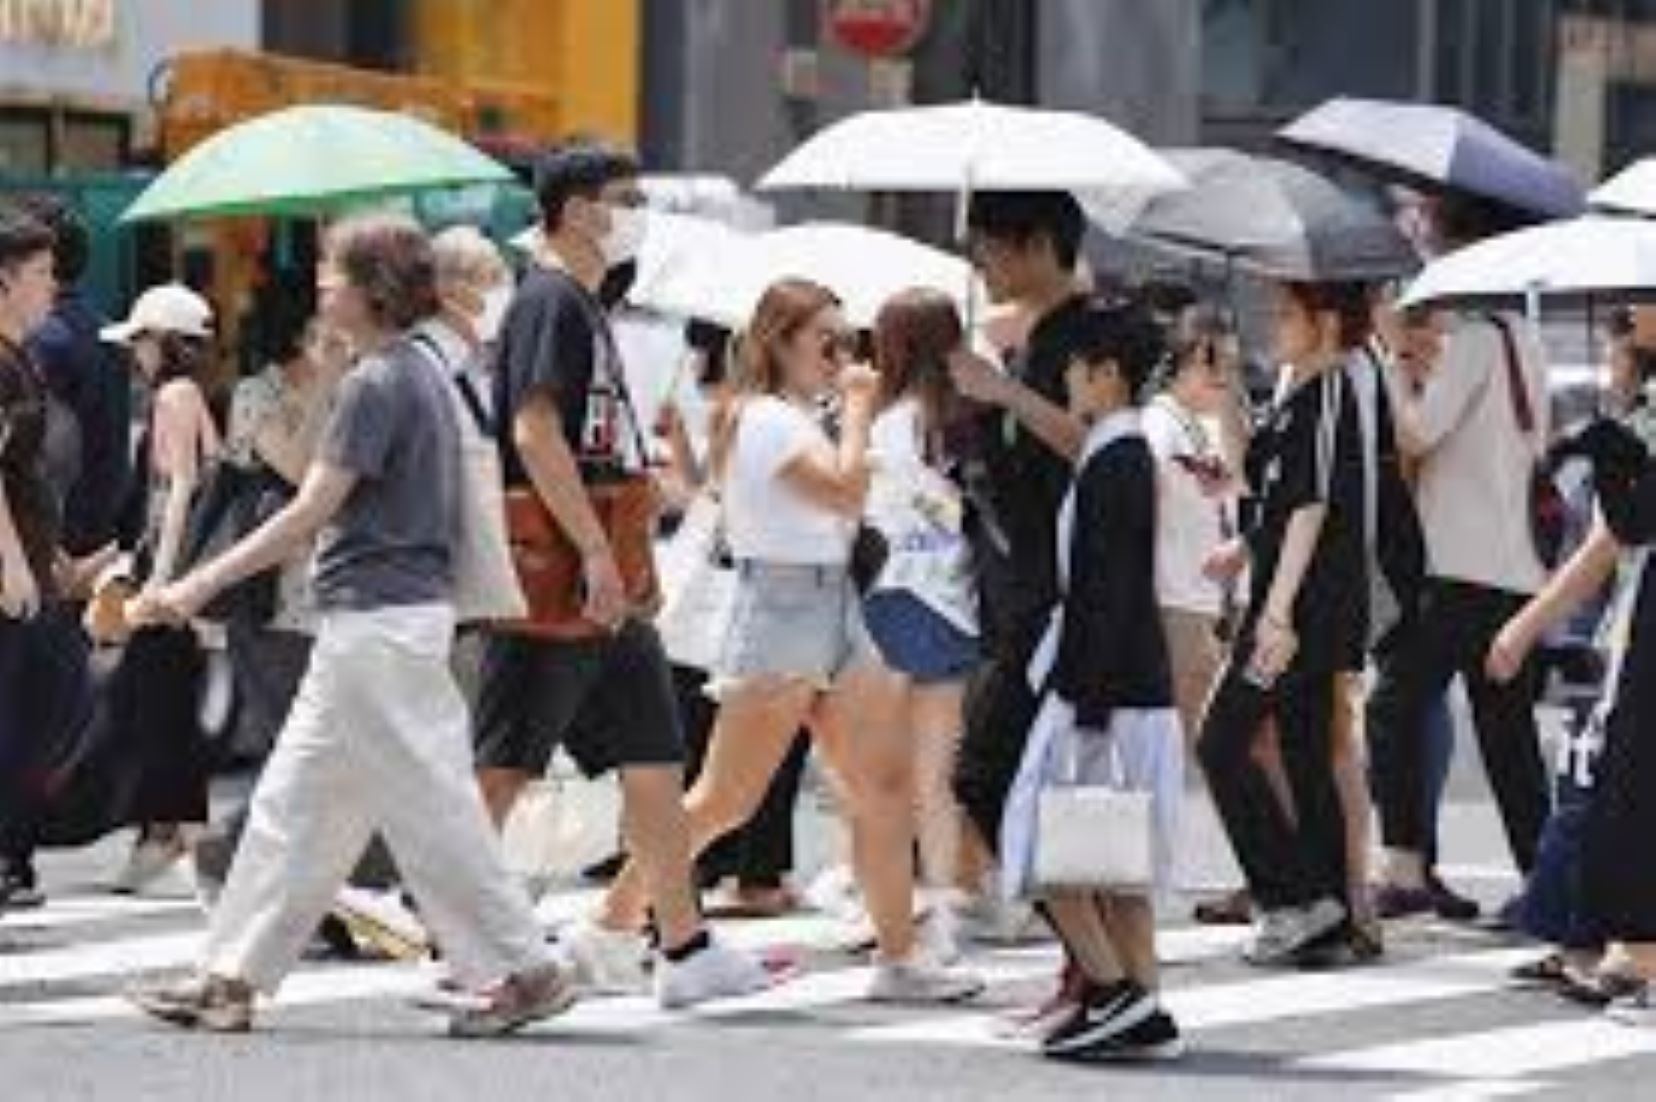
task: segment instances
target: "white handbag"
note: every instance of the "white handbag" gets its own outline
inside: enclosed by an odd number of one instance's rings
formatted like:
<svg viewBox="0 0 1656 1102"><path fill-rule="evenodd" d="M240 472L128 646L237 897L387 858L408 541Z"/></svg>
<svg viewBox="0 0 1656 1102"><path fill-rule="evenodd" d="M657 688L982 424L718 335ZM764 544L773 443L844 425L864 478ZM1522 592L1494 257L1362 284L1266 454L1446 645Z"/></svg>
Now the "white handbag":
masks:
<svg viewBox="0 0 1656 1102"><path fill-rule="evenodd" d="M674 664L711 672L717 664L732 613L737 585L736 571L723 555L723 529L719 502L706 491L695 497L658 561L664 595L663 604L655 622L666 653Z"/></svg>
<svg viewBox="0 0 1656 1102"><path fill-rule="evenodd" d="M1102 890L1149 895L1154 885L1153 806L1150 792L1076 782L1078 764L1077 744L1081 738L1109 736L1069 732L1065 735L1066 746L1056 750L1067 762L1067 772L1060 770L1062 778L1039 792L1033 866L1030 878L1036 895L1065 890Z"/></svg>

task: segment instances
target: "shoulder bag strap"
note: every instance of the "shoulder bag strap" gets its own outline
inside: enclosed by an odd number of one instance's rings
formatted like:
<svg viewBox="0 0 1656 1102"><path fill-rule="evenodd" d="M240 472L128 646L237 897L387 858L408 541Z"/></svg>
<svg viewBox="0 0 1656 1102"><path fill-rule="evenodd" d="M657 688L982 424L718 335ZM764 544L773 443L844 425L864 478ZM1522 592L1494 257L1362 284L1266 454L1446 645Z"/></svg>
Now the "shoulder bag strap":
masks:
<svg viewBox="0 0 1656 1102"><path fill-rule="evenodd" d="M429 333L415 332L410 335L410 341L424 351L447 376L459 394L481 434L488 440L496 439L496 429L471 380L462 368L455 368L450 364L439 343Z"/></svg>
<svg viewBox="0 0 1656 1102"><path fill-rule="evenodd" d="M1536 422L1527 384L1520 363L1515 341L1506 320L1492 313L1489 318L1500 334L1503 348L1503 356L1511 400L1517 425L1525 437L1533 437L1536 429Z"/></svg>

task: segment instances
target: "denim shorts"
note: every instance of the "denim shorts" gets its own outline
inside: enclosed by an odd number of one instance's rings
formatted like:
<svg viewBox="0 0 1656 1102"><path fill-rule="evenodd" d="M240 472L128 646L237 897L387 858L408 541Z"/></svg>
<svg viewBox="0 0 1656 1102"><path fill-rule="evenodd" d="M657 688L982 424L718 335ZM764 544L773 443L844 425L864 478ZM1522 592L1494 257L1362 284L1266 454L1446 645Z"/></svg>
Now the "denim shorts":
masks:
<svg viewBox="0 0 1656 1102"><path fill-rule="evenodd" d="M737 563L737 586L716 671L717 688L763 677L802 678L825 690L851 668L878 660L863 623L861 603L846 567L765 563L750 560Z"/></svg>
<svg viewBox="0 0 1656 1102"><path fill-rule="evenodd" d="M978 641L908 590L894 590L872 592L865 601L863 608L867 629L887 666L922 685L963 681L978 663Z"/></svg>

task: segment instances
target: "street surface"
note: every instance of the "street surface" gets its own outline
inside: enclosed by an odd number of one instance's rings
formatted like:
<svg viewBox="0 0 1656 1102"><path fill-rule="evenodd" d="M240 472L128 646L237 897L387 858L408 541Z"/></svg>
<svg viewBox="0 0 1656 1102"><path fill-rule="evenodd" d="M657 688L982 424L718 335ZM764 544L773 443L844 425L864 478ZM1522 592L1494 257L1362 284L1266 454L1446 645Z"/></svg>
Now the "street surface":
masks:
<svg viewBox="0 0 1656 1102"><path fill-rule="evenodd" d="M1051 943L973 950L972 962L993 984L982 1004L950 1009L889 1009L859 1001L867 976L864 962L840 949L848 933L842 921L812 913L776 922L723 923L725 935L745 944L797 946L807 965L806 978L770 993L686 1015L665 1015L642 997L586 1002L567 1017L501 1043L460 1043L441 1037L441 1022L408 1002L431 978L419 966L389 963L306 965L247 1037L191 1035L143 1020L117 997L122 985L139 975L188 963L203 921L181 873L143 899L118 899L99 888L123 856L124 838L87 852L50 856L43 867L51 897L45 910L0 916L0 1097L12 1102L183 1100L452 1102L503 1099L789 1099L1274 1099L1648 1099L1656 1096L1656 1032L1628 1028L1509 985L1505 971L1534 950L1486 932L1423 921L1393 925L1384 964L1330 973L1271 973L1249 969L1235 959L1244 930L1191 928L1183 902L1163 928L1167 1000L1186 1032L1191 1052L1179 1065L1133 1069L1074 1067L1047 1062L996 1037L997 1015L1044 992L1058 961ZM1449 878L1492 905L1511 890L1497 827L1469 741L1463 741L1446 825ZM1222 885L1231 875L1222 836L1199 800L1188 824L1185 879L1192 887ZM832 848L834 832L815 797L804 799L800 816L801 867L813 872ZM613 792L584 784L567 789L573 805L605 823ZM570 865L602 848L603 829L571 832ZM559 896L557 910L579 910L583 889Z"/></svg>

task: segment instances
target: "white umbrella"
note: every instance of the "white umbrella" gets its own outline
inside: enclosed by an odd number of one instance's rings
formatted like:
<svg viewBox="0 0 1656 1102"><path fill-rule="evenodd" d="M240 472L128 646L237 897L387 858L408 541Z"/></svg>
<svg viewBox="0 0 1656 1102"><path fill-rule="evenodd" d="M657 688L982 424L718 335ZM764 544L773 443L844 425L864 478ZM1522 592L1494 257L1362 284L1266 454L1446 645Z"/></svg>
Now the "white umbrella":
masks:
<svg viewBox="0 0 1656 1102"><path fill-rule="evenodd" d="M1608 212L1628 213L1648 217L1656 217L1656 157L1648 157L1635 162L1601 184L1588 194L1588 201L1595 208Z"/></svg>
<svg viewBox="0 0 1656 1102"><path fill-rule="evenodd" d="M1428 265L1408 288L1398 303L1403 308L1435 303L1522 299L1529 303L1539 296L1589 296L1604 302L1656 297L1656 223L1636 218L1589 215L1566 221L1549 223L1498 236L1458 250Z"/></svg>
<svg viewBox="0 0 1656 1102"><path fill-rule="evenodd" d="M819 187L850 190L951 191L967 194L978 189L1063 189L1072 190L1099 222L1119 230L1154 196L1186 186L1179 172L1137 138L1099 117L1076 112L1009 106L975 101L864 112L834 123L798 146L758 182L759 189Z"/></svg>
<svg viewBox="0 0 1656 1102"><path fill-rule="evenodd" d="M737 324L745 324L766 288L783 277L807 278L828 287L840 297L847 320L859 328L871 326L881 306L896 293L913 288L925 288L945 293L959 302L973 278L969 265L949 253L893 233L852 224L808 223L774 230L748 238L731 255L734 264L727 279Z"/></svg>
<svg viewBox="0 0 1656 1102"><path fill-rule="evenodd" d="M809 223L751 235L728 232L691 248L678 249L669 262L646 275L643 263L631 299L635 304L650 309L704 319L736 330L746 326L763 292L777 280L792 277L808 279L830 288L841 298L848 321L859 327L871 326L880 307L892 294L914 287L932 288L959 300L972 276L967 264L946 252L894 234L853 224Z"/></svg>

